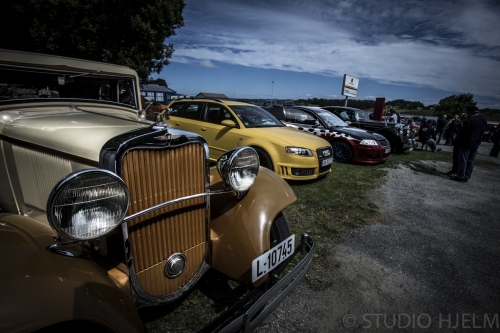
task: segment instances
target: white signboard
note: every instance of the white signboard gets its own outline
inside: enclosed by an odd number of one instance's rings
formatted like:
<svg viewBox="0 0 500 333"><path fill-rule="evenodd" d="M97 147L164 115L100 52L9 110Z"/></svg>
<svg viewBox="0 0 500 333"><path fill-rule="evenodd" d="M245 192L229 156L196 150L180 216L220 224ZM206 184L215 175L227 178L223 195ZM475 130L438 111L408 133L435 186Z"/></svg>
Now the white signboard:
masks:
<svg viewBox="0 0 500 333"><path fill-rule="evenodd" d="M342 95L350 97L356 97L357 95L358 85L360 80L356 78L346 74L344 74L344 78L342 88Z"/></svg>

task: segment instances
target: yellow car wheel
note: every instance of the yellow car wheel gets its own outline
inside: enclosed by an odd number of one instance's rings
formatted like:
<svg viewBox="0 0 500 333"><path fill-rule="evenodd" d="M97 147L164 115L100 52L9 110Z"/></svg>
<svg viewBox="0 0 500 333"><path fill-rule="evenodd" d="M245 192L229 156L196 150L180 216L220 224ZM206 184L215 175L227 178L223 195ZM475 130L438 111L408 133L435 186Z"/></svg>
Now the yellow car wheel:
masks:
<svg viewBox="0 0 500 333"><path fill-rule="evenodd" d="M253 147L256 151L259 157L260 162L260 166L264 167L272 171L274 171L274 169L272 161L268 154L262 149L261 148Z"/></svg>

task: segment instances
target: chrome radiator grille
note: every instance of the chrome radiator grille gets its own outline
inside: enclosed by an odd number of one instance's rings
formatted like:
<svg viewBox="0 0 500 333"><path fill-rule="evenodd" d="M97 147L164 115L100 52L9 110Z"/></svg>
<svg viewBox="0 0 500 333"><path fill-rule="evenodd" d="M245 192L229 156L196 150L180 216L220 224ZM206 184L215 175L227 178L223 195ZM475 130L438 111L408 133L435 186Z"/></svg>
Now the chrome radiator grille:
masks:
<svg viewBox="0 0 500 333"><path fill-rule="evenodd" d="M207 231L206 196L181 202L157 210L129 221L128 228L131 255L138 284L143 291L152 296L165 296L177 291L191 280L204 260L207 244ZM122 177L130 190L130 200L129 215L173 199L205 192L206 176L206 164L203 146L199 144L190 144L165 150L148 150L138 149L129 151L122 159ZM182 274L175 278L169 278L164 274L165 262L173 253L183 253L187 259L187 265Z"/></svg>

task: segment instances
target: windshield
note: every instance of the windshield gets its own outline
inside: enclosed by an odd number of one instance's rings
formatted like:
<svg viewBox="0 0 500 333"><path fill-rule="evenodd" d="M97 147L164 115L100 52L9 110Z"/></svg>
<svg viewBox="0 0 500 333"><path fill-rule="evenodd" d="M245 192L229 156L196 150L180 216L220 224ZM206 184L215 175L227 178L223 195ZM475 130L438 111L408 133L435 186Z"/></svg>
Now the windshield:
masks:
<svg viewBox="0 0 500 333"><path fill-rule="evenodd" d="M316 110L316 114L326 123L328 127L344 127L349 125L335 115L328 111Z"/></svg>
<svg viewBox="0 0 500 333"><path fill-rule="evenodd" d="M268 112L256 106L244 106L230 106L233 111L242 122L246 128L267 127L282 127L284 126L281 122Z"/></svg>
<svg viewBox="0 0 500 333"><path fill-rule="evenodd" d="M108 75L104 75L97 72L88 72L90 73L58 71L48 69L24 68L0 67L0 102L5 101L32 99L76 99L108 101L119 103L136 108L138 105L136 96L135 77L124 77Z"/></svg>
<svg viewBox="0 0 500 333"><path fill-rule="evenodd" d="M367 120L369 117L368 118L369 112L363 111L358 111L355 116L357 121L362 120Z"/></svg>

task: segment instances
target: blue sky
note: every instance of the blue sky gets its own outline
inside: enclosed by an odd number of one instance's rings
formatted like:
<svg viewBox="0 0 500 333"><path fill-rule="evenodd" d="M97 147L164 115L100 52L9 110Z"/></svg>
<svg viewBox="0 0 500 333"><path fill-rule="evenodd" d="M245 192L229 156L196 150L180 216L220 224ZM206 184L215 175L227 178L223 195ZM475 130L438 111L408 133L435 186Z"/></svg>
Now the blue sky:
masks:
<svg viewBox="0 0 500 333"><path fill-rule="evenodd" d="M480 108L500 108L500 0L417 1L413 0L350 0L344 1L322 0L237 0L185 0L186 6L183 13L185 25L176 30L177 35L165 41L174 45L175 51L170 64L157 76L165 79L171 88L179 93L195 95L201 92L223 93L232 98L272 98L288 99L311 98L344 98L341 93L343 75L348 74L359 79L357 99L373 99L384 96L387 101L398 99L421 101L426 105L438 103L440 99L456 93L472 93Z"/></svg>

